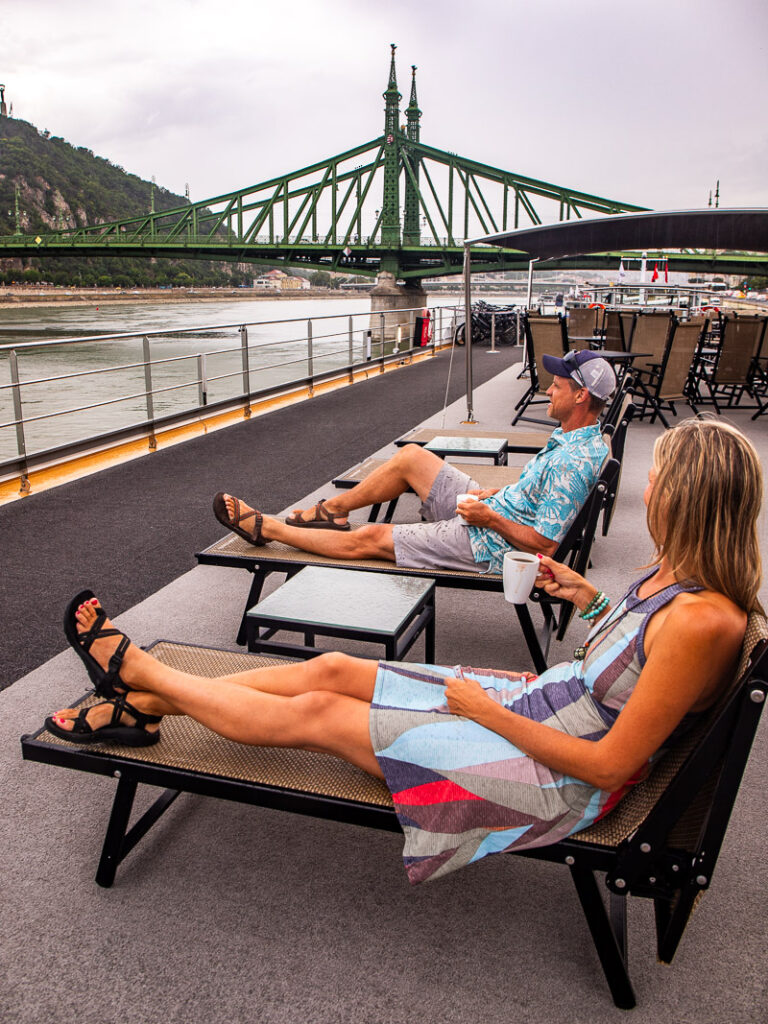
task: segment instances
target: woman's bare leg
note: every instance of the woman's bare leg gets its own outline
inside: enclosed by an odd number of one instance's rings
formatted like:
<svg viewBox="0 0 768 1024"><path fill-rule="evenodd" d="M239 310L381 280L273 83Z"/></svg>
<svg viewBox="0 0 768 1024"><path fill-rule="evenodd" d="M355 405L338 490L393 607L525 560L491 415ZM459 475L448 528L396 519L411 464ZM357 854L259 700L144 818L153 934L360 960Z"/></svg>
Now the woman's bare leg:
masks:
<svg viewBox="0 0 768 1024"><path fill-rule="evenodd" d="M219 679L203 679L165 666L132 644L125 654L120 676L132 690L128 699L137 709L149 714L187 714L218 733L238 742L272 746L292 746L335 754L376 775L382 776L369 739L368 719L377 663L336 654L325 655L297 665L269 667ZM106 665L120 638L110 637L94 642L90 652L101 664ZM86 604L77 614L79 628L85 632L95 620L96 608ZM58 714L63 722L71 717L68 710Z"/></svg>

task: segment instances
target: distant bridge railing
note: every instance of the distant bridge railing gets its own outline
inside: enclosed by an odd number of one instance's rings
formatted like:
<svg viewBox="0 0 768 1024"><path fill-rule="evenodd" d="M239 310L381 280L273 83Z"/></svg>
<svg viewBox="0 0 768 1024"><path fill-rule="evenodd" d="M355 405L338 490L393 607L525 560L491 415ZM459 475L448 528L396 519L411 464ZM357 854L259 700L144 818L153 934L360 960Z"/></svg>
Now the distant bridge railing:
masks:
<svg viewBox="0 0 768 1024"><path fill-rule="evenodd" d="M410 359L415 353L432 352L453 340L461 307L454 306L430 307L430 337L424 345L422 307L375 313L342 314L173 329L165 331L84 336L0 345L0 480L20 476L24 487L30 470L139 438L147 438L154 449L157 432L237 408L250 415L252 405L303 391L311 395L318 384L346 379L351 382L364 371L383 372L387 364Z"/></svg>
<svg viewBox="0 0 768 1024"><path fill-rule="evenodd" d="M53 234L25 235L19 234L0 236L0 248L18 246L43 251L49 247L93 247L98 244L106 250L123 246L151 248L165 246L182 247L186 245L196 248L229 250L233 245L247 249L262 247L313 246L328 247L327 240L323 236L297 235L278 237L267 235L254 236L244 240L236 236L228 237L226 233L213 236L182 233L172 237L154 236L126 231L119 234L105 234L103 238L91 231L87 232L83 229L71 229ZM412 248L443 248L462 249L465 241L463 237L432 237L424 236ZM339 248L345 245L380 249L382 244L380 235L354 235L343 243L334 243ZM475 248L491 249L493 247L480 245Z"/></svg>

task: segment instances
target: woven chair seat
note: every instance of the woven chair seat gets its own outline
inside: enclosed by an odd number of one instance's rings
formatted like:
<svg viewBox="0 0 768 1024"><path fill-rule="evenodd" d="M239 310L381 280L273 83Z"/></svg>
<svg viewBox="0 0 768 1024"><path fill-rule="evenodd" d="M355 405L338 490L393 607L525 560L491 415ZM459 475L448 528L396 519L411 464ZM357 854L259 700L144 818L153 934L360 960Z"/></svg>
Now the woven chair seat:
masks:
<svg viewBox="0 0 768 1024"><path fill-rule="evenodd" d="M102 749L111 755L149 764L181 769L220 777L387 807L392 807L391 795L384 783L356 767L329 755L287 748L250 746L227 740L186 716L167 716L161 725L162 741L147 748L124 747L114 743L90 745L88 749L94 751ZM160 641L152 649L152 653L159 661L181 671L204 677L217 677L275 664L289 663L290 659L244 654ZM45 732L45 742L70 748L74 745ZM96 703L101 699L92 695L77 703L79 707Z"/></svg>

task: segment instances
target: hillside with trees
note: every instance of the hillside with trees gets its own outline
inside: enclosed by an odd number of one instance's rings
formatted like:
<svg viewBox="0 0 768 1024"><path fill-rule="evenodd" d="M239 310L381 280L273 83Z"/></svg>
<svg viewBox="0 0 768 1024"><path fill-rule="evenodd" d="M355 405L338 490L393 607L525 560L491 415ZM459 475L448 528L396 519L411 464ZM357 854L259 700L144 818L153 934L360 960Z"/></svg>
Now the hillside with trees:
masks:
<svg viewBox="0 0 768 1024"><path fill-rule="evenodd" d="M157 212L183 206L187 199L144 180L84 147L77 147L23 120L0 116L0 234L13 234L16 229L16 193L18 185L19 229L24 235L106 222L148 214L152 201ZM250 268L243 270L230 263L166 259L135 259L119 257L79 258L38 257L22 260L0 260L0 283L48 281L68 285L115 285L121 287L171 285L236 285L250 282L255 273Z"/></svg>

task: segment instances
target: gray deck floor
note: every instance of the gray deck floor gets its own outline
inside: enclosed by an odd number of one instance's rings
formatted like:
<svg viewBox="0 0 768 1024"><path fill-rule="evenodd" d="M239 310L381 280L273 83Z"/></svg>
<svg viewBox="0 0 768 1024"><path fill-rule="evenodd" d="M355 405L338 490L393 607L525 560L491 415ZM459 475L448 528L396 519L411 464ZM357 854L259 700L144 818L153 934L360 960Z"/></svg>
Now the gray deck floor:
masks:
<svg viewBox="0 0 768 1024"><path fill-rule="evenodd" d="M626 1019L612 1004L565 868L498 856L432 884L411 889L402 870L398 836L193 796L182 797L122 866L112 890L100 890L92 881L115 782L20 760L18 737L37 728L46 714L86 689L78 658L67 649L0 693L3 792L0 1017L4 1021L97 1024L214 1024L240 1021L396 1024L417 1020L492 1024L519 1021L558 1024ZM693 918L672 968L655 964L651 907L633 900L630 917L630 961L639 1004L632 1020L670 1024L745 1024L762 1018L768 992L765 964L768 924L763 910L762 875L768 807L768 734L763 721L713 884ZM197 566L119 614L116 622L142 644L159 637L234 648L234 628L248 589L247 573ZM437 661L520 668L529 666L514 614L499 595L440 590L437 605ZM620 498L610 535L595 544L593 580L616 597L650 556L641 502L652 445L661 428L645 423L630 429ZM506 430L513 398L522 391L514 369L508 369L478 388L475 413L486 428ZM768 457L768 420L752 425L744 412L733 418ZM585 631L578 619L549 662L566 658ZM447 408L445 426L458 426L465 408L460 402ZM290 508L310 502L328 487L301 496L298 483ZM398 519L413 516L414 498L400 503ZM411 651L411 661L423 657L421 642ZM242 497L259 497L258 481ZM440 414L424 422L442 426Z"/></svg>

